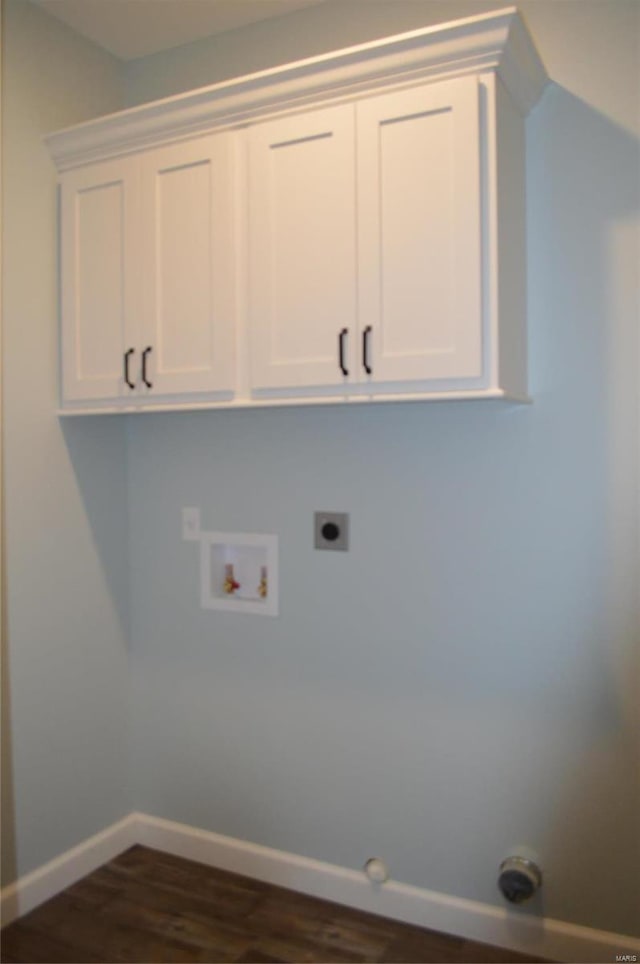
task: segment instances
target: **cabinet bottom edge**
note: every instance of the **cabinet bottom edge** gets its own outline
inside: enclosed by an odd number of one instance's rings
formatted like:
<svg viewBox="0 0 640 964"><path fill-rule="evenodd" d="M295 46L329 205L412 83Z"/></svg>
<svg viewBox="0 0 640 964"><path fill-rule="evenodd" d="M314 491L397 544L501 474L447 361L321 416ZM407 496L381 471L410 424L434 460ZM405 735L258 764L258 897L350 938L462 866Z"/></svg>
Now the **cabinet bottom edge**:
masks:
<svg viewBox="0 0 640 964"><path fill-rule="evenodd" d="M56 414L61 417L106 414L141 414L157 412L167 412L213 410L243 410L286 407L302 407L348 405L413 403L418 402L475 401L498 401L520 404L528 404L532 402L531 396L525 393L515 393L493 388L481 390L439 392L424 394L337 397L333 396L313 397L286 397L250 399L246 398L229 401L215 401L197 400L181 402L161 402L136 406L112 404L96 405L61 406Z"/></svg>

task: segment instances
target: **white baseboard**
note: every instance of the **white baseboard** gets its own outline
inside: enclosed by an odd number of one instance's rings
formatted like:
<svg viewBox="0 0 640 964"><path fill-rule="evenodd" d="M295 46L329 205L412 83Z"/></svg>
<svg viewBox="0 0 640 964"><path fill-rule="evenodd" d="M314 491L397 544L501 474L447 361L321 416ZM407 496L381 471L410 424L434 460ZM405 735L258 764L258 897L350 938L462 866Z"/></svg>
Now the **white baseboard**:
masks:
<svg viewBox="0 0 640 964"><path fill-rule="evenodd" d="M381 885L372 884L363 872L319 861L144 814L132 813L128 817L28 875L1 892L4 924L28 911L135 843L366 911L473 940L494 944L512 950L566 962L615 962L617 955L635 955L640 962L640 939L550 919L520 914L516 911L423 889L391 880Z"/></svg>
<svg viewBox="0 0 640 964"><path fill-rule="evenodd" d="M128 816L86 840L33 871L20 878L0 891L0 915L3 927L28 912L133 845L136 841L137 814L129 814Z"/></svg>
<svg viewBox="0 0 640 964"><path fill-rule="evenodd" d="M138 841L146 846L373 913L473 940L494 944L512 950L561 961L590 962L615 962L616 955L635 954L640 962L640 939L545 918L536 918L486 904L423 889L390 880L382 885L372 884L362 872L250 843L144 814L137 814Z"/></svg>

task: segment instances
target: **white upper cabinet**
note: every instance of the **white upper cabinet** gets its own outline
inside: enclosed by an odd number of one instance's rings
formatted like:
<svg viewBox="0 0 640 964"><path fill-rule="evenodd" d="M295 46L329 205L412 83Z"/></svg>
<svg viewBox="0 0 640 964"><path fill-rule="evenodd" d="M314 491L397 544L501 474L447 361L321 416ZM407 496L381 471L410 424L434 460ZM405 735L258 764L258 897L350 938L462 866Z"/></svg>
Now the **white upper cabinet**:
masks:
<svg viewBox="0 0 640 964"><path fill-rule="evenodd" d="M62 363L62 411L71 413L187 407L213 407L442 398L527 398L524 119L542 93L547 77L525 25L513 7L315 57L105 117L47 137L61 181Z"/></svg>
<svg viewBox="0 0 640 964"><path fill-rule="evenodd" d="M136 236L138 191L136 166L129 158L90 166L65 175L61 196L62 348L63 395L65 400L117 400L125 387L125 365L133 378L134 361L128 352L137 339L135 328L139 314L136 285L129 267L138 249Z"/></svg>
<svg viewBox="0 0 640 964"><path fill-rule="evenodd" d="M154 404L158 397L231 392L234 386L235 316L234 243L231 135L221 134L100 164L89 165L63 175L61 213L63 402L109 400L132 405Z"/></svg>
<svg viewBox="0 0 640 964"><path fill-rule="evenodd" d="M307 388L338 384L344 377L339 366L339 341L342 336L343 368L349 367L347 338L339 333L344 329L354 332L357 319L355 151L353 104L298 115L257 125L249 131L249 263L248 282L249 340L251 355L251 384L254 389Z"/></svg>
<svg viewBox="0 0 640 964"><path fill-rule="evenodd" d="M425 383L440 380L479 381L483 374L481 198L479 95L477 78L471 77L368 98L357 105L358 159L359 307L364 375L372 390L382 383L406 382Z"/></svg>
<svg viewBox="0 0 640 964"><path fill-rule="evenodd" d="M478 80L472 77L380 95L355 103L258 124L249 131L249 266L248 285L252 389L257 390L330 389L341 393L403 390L409 382L413 391L424 391L437 380L479 386L483 377L483 352L480 133Z"/></svg>
<svg viewBox="0 0 640 964"><path fill-rule="evenodd" d="M232 191L233 178L231 137L219 135L148 152L141 157L141 227L143 232L141 276L143 291L144 318L142 351L146 362L142 389L155 395L181 395L186 393L231 392L235 384L234 361L234 233Z"/></svg>

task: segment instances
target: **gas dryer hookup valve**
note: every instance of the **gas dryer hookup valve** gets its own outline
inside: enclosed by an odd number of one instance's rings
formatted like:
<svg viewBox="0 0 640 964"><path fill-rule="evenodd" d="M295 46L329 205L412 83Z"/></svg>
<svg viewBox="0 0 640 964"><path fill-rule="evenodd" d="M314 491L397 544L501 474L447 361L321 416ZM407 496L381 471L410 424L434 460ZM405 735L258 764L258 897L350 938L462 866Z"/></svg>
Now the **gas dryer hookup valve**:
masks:
<svg viewBox="0 0 640 964"><path fill-rule="evenodd" d="M498 881L498 886L505 899L511 903L521 903L531 898L542 885L542 872L536 863L531 860L518 856L513 856L505 859L500 866Z"/></svg>

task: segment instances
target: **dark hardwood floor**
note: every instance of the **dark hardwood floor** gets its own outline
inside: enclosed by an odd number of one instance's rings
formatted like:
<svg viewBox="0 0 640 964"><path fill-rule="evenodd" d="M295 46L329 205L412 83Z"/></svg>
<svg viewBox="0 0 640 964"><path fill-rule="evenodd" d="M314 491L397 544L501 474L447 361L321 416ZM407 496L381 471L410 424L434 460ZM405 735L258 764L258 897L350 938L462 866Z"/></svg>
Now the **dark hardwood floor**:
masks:
<svg viewBox="0 0 640 964"><path fill-rule="evenodd" d="M1 960L8 964L70 962L146 962L152 964L163 962L236 962L240 964L267 964L273 962L462 962L477 964L488 962L520 962L541 960L375 916L145 848L137 845L3 930L1 940Z"/></svg>

